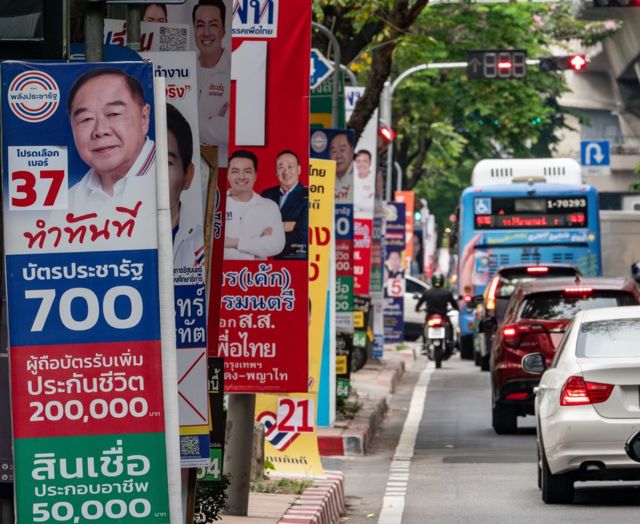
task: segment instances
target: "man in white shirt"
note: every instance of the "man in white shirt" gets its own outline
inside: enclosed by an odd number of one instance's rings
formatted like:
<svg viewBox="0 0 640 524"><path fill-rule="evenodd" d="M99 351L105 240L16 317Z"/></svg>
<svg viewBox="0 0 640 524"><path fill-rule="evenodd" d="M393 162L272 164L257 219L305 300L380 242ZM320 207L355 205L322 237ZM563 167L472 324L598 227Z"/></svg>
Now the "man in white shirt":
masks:
<svg viewBox="0 0 640 524"><path fill-rule="evenodd" d="M113 216L117 206L132 209L151 195L154 205L144 205L141 213L145 215L155 212L155 145L147 136L150 120L150 105L145 103L143 89L138 81L118 68L106 67L93 69L78 78L70 90L67 104L74 141L79 155L90 168L83 178L69 189L69 210L77 215L96 212L99 218ZM138 221L142 217L138 209Z"/></svg>
<svg viewBox="0 0 640 524"><path fill-rule="evenodd" d="M258 160L255 154L246 150L236 150L229 159L228 180L230 188L226 198L226 210L224 256L225 260L248 260L263 259L277 255L285 248L285 236L283 224L279 208L277 204L271 200L262 197L253 191L257 176Z"/></svg>
<svg viewBox="0 0 640 524"><path fill-rule="evenodd" d="M354 188L355 192L354 197L355 200L354 205L357 210L368 214L373 213L375 192L374 177L372 176L371 167L372 160L371 153L365 149L360 149L355 156L355 169L357 175L354 179Z"/></svg>
<svg viewBox="0 0 640 524"><path fill-rule="evenodd" d="M339 204L353 204L353 165L354 147L353 140L349 134L345 132L341 132L334 135L331 140L329 146L329 159L336 161L335 203Z"/></svg>
<svg viewBox="0 0 640 524"><path fill-rule="evenodd" d="M198 60L197 77L199 93L198 98L198 104L200 139L203 144L218 146L218 164L225 167L227 160L229 124L230 88L230 74L231 70L230 49L223 47L223 39L225 34L226 7L223 0L200 0L193 10L192 17L196 47L199 51Z"/></svg>

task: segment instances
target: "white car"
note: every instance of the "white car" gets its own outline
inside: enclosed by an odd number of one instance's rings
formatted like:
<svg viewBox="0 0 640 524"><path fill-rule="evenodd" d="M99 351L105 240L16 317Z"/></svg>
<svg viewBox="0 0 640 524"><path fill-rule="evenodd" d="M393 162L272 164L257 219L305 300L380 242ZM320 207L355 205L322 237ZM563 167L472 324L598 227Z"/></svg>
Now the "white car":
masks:
<svg viewBox="0 0 640 524"><path fill-rule="evenodd" d="M545 360L542 353L533 353L523 357L522 366L525 371L535 374L543 373L536 392L535 409L537 422L538 468L538 479L544 503L567 503L573 500L575 481L594 480L640 480L640 464L632 460L625 452L625 443L640 427L640 306L588 310L577 313L560 344L550 368L545 370Z"/></svg>

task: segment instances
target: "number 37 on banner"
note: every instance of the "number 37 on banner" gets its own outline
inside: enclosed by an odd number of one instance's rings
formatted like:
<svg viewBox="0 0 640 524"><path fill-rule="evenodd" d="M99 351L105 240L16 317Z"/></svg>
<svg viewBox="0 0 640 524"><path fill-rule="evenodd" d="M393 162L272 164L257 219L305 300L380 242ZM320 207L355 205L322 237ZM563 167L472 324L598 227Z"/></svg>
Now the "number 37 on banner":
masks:
<svg viewBox="0 0 640 524"><path fill-rule="evenodd" d="M66 147L50 146L13 146L8 148L9 186L9 201L11 210L44 210L67 209L68 205L68 163Z"/></svg>
<svg viewBox="0 0 640 524"><path fill-rule="evenodd" d="M305 398L295 398L286 397L278 399L277 422L277 427L279 431L303 433L314 431L314 417L315 409L313 400Z"/></svg>

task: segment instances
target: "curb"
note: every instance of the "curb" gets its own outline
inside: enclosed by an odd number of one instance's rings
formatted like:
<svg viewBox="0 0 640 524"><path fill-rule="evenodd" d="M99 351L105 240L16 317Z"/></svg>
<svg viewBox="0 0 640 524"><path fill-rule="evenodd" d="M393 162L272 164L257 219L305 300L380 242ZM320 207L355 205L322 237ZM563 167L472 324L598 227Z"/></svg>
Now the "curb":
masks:
<svg viewBox="0 0 640 524"><path fill-rule="evenodd" d="M305 490L293 503L277 523L286 524L335 524L339 522L341 514L345 511L346 506L344 488L344 476L342 472L336 471L325 471L325 479L314 481L313 486Z"/></svg>
<svg viewBox="0 0 640 524"><path fill-rule="evenodd" d="M361 456L366 454L370 443L388 408L386 397L380 398L364 397L363 406L352 421L344 429L330 428L323 433L323 428L318 431L318 448L321 456ZM405 370L405 359L387 362L377 376L375 380L378 385L387 389L389 393L393 393Z"/></svg>

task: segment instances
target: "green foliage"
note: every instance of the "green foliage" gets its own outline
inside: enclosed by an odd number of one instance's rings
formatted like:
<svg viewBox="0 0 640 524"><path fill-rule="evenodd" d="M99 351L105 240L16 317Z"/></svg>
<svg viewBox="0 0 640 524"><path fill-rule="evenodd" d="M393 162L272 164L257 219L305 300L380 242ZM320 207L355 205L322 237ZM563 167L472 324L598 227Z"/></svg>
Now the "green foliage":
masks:
<svg viewBox="0 0 640 524"><path fill-rule="evenodd" d="M219 481L211 482L196 482L196 497L193 524L203 524L212 522L217 520L221 520L221 513L226 505L227 497L226 490L230 483L230 475L223 474Z"/></svg>
<svg viewBox="0 0 640 524"><path fill-rule="evenodd" d="M350 400L338 397L336 399L336 410L339 415L344 419L348 419L349 420L354 419L357 412L361 409L363 404L356 400Z"/></svg>
<svg viewBox="0 0 640 524"><path fill-rule="evenodd" d="M260 493L293 494L299 495L306 489L313 485L312 481L301 479L303 480L280 478L282 479L266 479L259 481L251 482L250 491Z"/></svg>
<svg viewBox="0 0 640 524"><path fill-rule="evenodd" d="M264 471L273 470L275 471L275 466L272 462L267 459L265 459L263 465Z"/></svg>

